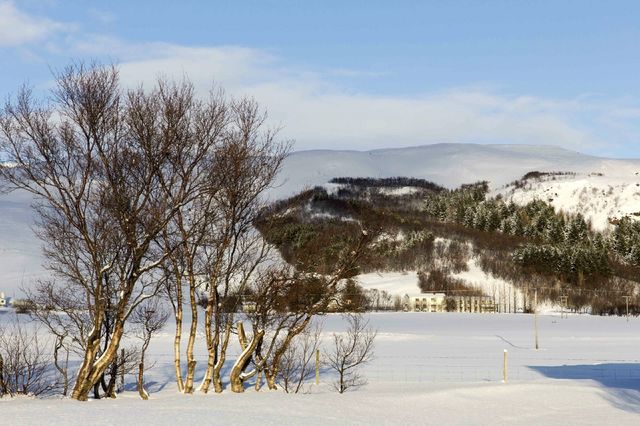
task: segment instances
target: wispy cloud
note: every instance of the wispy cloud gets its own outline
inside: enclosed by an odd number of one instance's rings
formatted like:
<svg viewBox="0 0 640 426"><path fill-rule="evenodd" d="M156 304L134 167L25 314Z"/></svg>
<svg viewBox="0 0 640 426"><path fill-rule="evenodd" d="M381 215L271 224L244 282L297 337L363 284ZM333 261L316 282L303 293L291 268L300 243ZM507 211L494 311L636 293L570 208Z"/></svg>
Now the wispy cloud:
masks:
<svg viewBox="0 0 640 426"><path fill-rule="evenodd" d="M44 17L34 16L28 14L18 9L13 1L0 1L0 47L15 47L43 40L51 34L68 31L70 28L68 24L54 21Z"/></svg>

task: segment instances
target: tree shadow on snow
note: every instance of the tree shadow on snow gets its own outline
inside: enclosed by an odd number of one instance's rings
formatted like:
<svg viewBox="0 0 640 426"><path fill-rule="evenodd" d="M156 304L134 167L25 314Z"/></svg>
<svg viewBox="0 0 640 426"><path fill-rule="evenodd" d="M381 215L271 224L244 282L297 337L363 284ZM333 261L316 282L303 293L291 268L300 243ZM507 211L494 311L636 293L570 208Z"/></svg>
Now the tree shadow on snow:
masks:
<svg viewBox="0 0 640 426"><path fill-rule="evenodd" d="M636 363L608 363L604 364L578 365L546 366L529 366L529 368L549 378L555 379L578 380L591 380L600 384L607 393L605 397L612 405L620 409L636 413L640 413L640 364Z"/></svg>
<svg viewBox="0 0 640 426"><path fill-rule="evenodd" d="M161 391L167 387L176 386L175 367L173 363L163 362L165 363L159 363L148 370L145 374L145 389L151 394ZM194 376L194 387L197 391L204 377L207 366L206 358L205 360L198 360ZM221 374L223 378L223 385L226 389L229 385L228 380L228 375L233 365L234 360L227 360L221 370ZM124 387L126 391L137 391L137 384L133 377L131 381L127 382ZM182 376L185 377L187 368L183 361L182 372ZM213 393L213 383L209 391Z"/></svg>

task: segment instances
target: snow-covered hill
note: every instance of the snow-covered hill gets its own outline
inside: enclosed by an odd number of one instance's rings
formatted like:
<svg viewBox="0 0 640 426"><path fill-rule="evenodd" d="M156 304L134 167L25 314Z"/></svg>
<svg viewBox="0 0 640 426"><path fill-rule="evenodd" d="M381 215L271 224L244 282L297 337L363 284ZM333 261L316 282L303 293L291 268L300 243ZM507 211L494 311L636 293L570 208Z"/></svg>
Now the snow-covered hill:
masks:
<svg viewBox="0 0 640 426"><path fill-rule="evenodd" d="M360 177L387 177L402 176L426 179L450 188L479 180L488 180L492 188L499 188L533 170L546 171L569 171L581 173L603 173L607 176L627 177L632 178L635 172L640 171L640 160L617 160L594 157L551 146L457 144L436 144L416 147L367 151L304 151L293 153L285 163L276 188L270 192L276 198L289 196L304 188L324 184L332 178L341 176Z"/></svg>
<svg viewBox="0 0 640 426"><path fill-rule="evenodd" d="M544 183L517 191L511 195L515 201L524 202L535 197L547 200L552 197L554 205L565 210L578 209L594 219L594 223L605 223L608 216L640 211L640 186L636 192L636 183L640 182L640 160L617 160L594 157L551 146L451 144L436 144L416 147L367 151L307 151L297 152L288 157L278 178L276 187L269 191L268 198L275 199L290 196L303 189L324 184L332 178L341 176L362 177L388 177L401 176L421 178L452 188L464 183L487 179L494 191L510 192L506 185L533 170L546 171L568 171L577 173L576 177ZM31 198L25 193L0 194L0 290L10 295L18 289L22 281L27 281L42 274L39 244L31 229L33 218L30 206ZM596 185L596 189L583 190L584 185ZM598 172L604 176L587 176ZM568 195L549 196L556 193Z"/></svg>
<svg viewBox="0 0 640 426"><path fill-rule="evenodd" d="M602 231L609 228L613 220L626 216L637 217L640 213L640 176L638 172L619 165L615 167L608 165L603 173L581 173L569 176L547 176L540 178L527 180L523 186L509 185L505 188L496 189L492 195L502 194L507 200L511 200L518 204L525 204L536 199L545 201L553 205L556 211L563 211L569 213L581 213L590 221L595 229Z"/></svg>

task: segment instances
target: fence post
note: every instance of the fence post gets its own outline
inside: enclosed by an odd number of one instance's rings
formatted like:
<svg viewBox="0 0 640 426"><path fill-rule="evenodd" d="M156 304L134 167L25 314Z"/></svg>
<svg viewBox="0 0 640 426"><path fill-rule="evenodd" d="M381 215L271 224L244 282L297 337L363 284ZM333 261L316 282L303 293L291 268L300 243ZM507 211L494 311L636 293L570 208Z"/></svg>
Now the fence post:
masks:
<svg viewBox="0 0 640 426"><path fill-rule="evenodd" d="M628 323L629 319L629 302L630 296L626 295L628 296L623 296L624 300L625 298L626 306L626 320Z"/></svg>
<svg viewBox="0 0 640 426"><path fill-rule="evenodd" d="M537 287L534 291L534 323L535 343L535 349L537 350L539 349L538 336L538 328L537 307Z"/></svg>
<svg viewBox="0 0 640 426"><path fill-rule="evenodd" d="M320 372L320 351L318 348L316 351L315 379L315 384L318 385L319 385Z"/></svg>
<svg viewBox="0 0 640 426"><path fill-rule="evenodd" d="M508 353L507 349L504 349L503 364L503 382L506 383L507 383L508 379Z"/></svg>

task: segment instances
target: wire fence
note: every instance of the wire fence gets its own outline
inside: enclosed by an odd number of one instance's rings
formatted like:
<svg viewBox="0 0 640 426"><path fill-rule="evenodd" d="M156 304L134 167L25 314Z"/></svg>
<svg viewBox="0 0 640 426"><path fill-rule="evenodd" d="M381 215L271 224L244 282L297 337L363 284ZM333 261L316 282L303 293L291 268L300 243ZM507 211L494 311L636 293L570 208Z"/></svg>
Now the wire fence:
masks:
<svg viewBox="0 0 640 426"><path fill-rule="evenodd" d="M435 383L450 382L498 382L504 380L504 365L502 356L492 360L469 357L423 358L381 357L365 368L364 372L370 381L381 382L422 383L431 382ZM518 359L514 365L507 365L507 376L509 381L533 381L546 379L591 380L611 384L635 381L640 385L640 360L563 359L551 358L533 358L531 359Z"/></svg>

